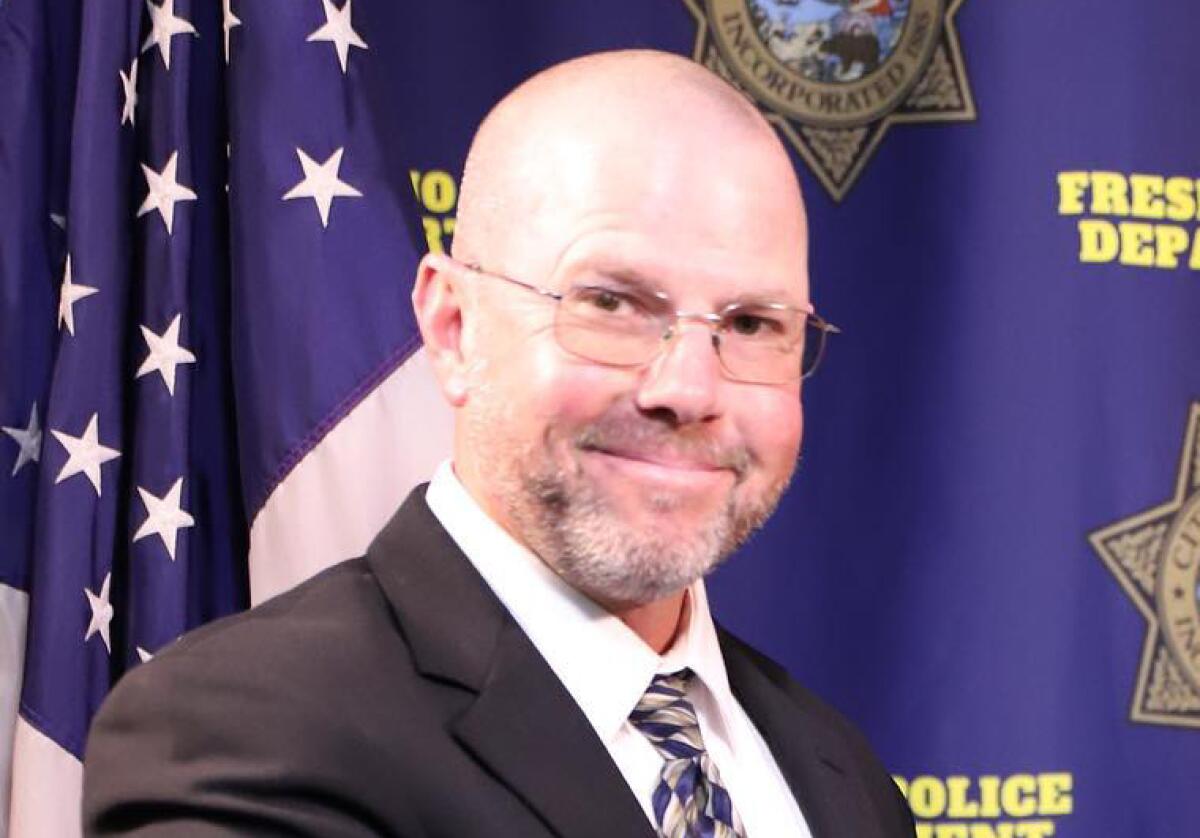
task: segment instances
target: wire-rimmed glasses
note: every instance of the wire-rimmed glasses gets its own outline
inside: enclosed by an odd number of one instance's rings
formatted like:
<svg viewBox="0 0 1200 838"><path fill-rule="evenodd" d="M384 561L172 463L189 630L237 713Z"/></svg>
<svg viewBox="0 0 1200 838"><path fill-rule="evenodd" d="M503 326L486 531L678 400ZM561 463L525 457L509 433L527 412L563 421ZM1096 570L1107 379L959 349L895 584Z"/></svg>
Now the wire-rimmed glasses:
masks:
<svg viewBox="0 0 1200 838"><path fill-rule="evenodd" d="M624 283L575 285L560 293L470 264L463 265L475 274L504 281L556 301L553 332L563 350L599 364L627 367L639 366L653 361L678 332L681 321L699 322L710 328L713 347L727 377L736 381L761 384L782 384L811 376L822 359L828 334L841 331L808 308L775 302L734 302L713 313L678 311L665 293L644 290Z"/></svg>

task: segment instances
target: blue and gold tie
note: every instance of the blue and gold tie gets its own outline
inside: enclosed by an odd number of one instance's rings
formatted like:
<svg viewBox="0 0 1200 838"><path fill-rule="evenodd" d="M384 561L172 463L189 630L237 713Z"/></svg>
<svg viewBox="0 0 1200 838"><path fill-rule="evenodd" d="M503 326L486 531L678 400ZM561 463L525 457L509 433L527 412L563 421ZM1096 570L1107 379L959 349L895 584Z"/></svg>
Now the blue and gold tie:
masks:
<svg viewBox="0 0 1200 838"><path fill-rule="evenodd" d="M686 697L687 686L693 674L688 668L674 673L657 675L630 717L631 723L649 739L664 760L659 782L653 794L652 805L660 835L664 838L742 838L743 834L728 793L720 783L718 772L703 744L694 708Z"/></svg>

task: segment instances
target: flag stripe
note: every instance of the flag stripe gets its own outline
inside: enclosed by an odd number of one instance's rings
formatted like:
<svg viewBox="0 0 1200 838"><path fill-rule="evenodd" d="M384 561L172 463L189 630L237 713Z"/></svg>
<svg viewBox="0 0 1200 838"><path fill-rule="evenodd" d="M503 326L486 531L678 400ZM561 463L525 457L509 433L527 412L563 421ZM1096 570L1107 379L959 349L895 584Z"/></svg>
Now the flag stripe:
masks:
<svg viewBox="0 0 1200 838"><path fill-rule="evenodd" d="M35 838L39 836L54 836L58 838L74 838L81 834L81 809L82 765L75 757L22 718L17 721L14 739L10 838Z"/></svg>
<svg viewBox="0 0 1200 838"><path fill-rule="evenodd" d="M253 603L275 595L335 562L361 554L413 486L428 477L451 449L452 416L443 401L423 349L412 356L352 409L293 469L275 489L253 523L250 536L250 588Z"/></svg>
<svg viewBox="0 0 1200 838"><path fill-rule="evenodd" d="M11 759L24 657L28 597L26 593L9 586L0 584L0 836L5 835L9 809L9 798L11 774Z"/></svg>

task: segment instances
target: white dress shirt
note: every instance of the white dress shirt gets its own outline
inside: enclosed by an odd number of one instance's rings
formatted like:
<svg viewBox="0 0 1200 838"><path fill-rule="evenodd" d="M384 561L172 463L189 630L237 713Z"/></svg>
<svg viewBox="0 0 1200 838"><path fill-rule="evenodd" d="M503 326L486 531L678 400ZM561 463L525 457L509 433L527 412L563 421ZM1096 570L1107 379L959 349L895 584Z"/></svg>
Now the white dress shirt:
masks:
<svg viewBox="0 0 1200 838"><path fill-rule="evenodd" d="M464 488L447 460L438 469L425 496L429 507L535 646L584 713L637 798L651 824L655 823L651 802L664 760L649 741L628 720L655 674L674 672L685 667L695 672L687 694L696 711L702 738L740 817L747 838L812 838L803 816L766 743L731 692L702 579L689 587L685 621L671 648L661 657L622 621L564 582L560 577L492 520Z"/></svg>

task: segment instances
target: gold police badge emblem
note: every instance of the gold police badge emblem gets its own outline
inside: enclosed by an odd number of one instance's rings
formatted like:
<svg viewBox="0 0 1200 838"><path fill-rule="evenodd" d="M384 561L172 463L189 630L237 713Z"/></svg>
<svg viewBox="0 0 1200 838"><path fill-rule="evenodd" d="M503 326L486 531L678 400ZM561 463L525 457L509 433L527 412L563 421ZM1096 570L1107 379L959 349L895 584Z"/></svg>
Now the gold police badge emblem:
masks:
<svg viewBox="0 0 1200 838"><path fill-rule="evenodd" d="M1200 728L1200 530L1200 401L1191 406L1174 494L1169 501L1090 534L1090 542L1145 618L1148 625L1131 712L1133 721Z"/></svg>
<svg viewBox="0 0 1200 838"><path fill-rule="evenodd" d="M963 0L683 0L699 25L693 57L746 92L789 140L833 198L840 202L855 181L890 126L896 123L974 120L975 110L953 20Z"/></svg>

